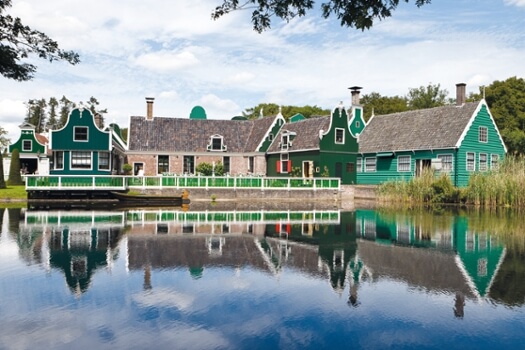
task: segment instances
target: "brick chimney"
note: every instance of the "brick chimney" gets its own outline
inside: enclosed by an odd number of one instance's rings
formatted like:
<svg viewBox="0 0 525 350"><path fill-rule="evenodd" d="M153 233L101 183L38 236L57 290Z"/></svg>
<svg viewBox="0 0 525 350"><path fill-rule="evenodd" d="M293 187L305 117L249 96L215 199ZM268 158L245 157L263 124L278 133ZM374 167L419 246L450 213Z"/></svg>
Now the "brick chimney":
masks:
<svg viewBox="0 0 525 350"><path fill-rule="evenodd" d="M152 97L146 97L147 107L147 120L152 120L153 118L153 106L154 98Z"/></svg>
<svg viewBox="0 0 525 350"><path fill-rule="evenodd" d="M100 129L101 129L102 121L102 117L101 115L97 113L94 118L95 120L95 125Z"/></svg>
<svg viewBox="0 0 525 350"><path fill-rule="evenodd" d="M457 84L456 85L456 106L462 106L466 101L466 84L464 83L459 83Z"/></svg>
<svg viewBox="0 0 525 350"><path fill-rule="evenodd" d="M350 91L351 89L351 93L352 99L351 97L352 105L360 105L360 90L363 88L358 86L349 87Z"/></svg>

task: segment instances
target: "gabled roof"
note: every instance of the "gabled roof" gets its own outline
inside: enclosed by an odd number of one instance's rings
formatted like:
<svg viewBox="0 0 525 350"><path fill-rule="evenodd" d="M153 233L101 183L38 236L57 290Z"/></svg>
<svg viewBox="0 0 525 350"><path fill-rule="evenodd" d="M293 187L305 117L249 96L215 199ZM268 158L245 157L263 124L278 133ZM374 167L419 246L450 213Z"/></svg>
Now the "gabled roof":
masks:
<svg viewBox="0 0 525 350"><path fill-rule="evenodd" d="M294 133L296 135L293 140L293 146L288 149L289 152L304 150L319 149L319 141L320 130L327 131L330 126L330 116L326 116L324 117L312 117L292 123L288 123L283 126L268 151L268 153L276 152L280 152L280 148L279 143L281 139L281 135L286 131Z"/></svg>
<svg viewBox="0 0 525 350"><path fill-rule="evenodd" d="M450 105L440 107L396 113L385 115L377 115L370 119L359 138L359 153L385 152L413 150L454 148L457 144L481 102L470 102L460 106Z"/></svg>
<svg viewBox="0 0 525 350"><path fill-rule="evenodd" d="M210 136L219 135L223 137L223 143L227 148L228 153L247 152L256 152L259 144L276 117L271 117L254 120L224 120L202 119L189 119L158 117L148 120L144 117L130 117L129 138L129 151L152 152L186 152L190 153L201 152L206 152L210 141Z"/></svg>

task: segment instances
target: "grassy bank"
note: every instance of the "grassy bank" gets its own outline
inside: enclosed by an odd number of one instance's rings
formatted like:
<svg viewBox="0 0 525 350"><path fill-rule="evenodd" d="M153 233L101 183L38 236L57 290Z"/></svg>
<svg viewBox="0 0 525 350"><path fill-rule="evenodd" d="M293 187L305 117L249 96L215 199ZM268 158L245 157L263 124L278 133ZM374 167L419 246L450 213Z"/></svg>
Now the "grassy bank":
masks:
<svg viewBox="0 0 525 350"><path fill-rule="evenodd" d="M20 186L14 186L8 185L6 189L0 189L0 201L5 201L3 202L18 200L16 201L22 200L26 200L27 198L27 193L25 188L26 187L22 185Z"/></svg>
<svg viewBox="0 0 525 350"><path fill-rule="evenodd" d="M487 207L508 207L525 209L525 157L508 156L497 171L478 173L472 175L466 188L457 188L453 186L450 177L445 174L436 176L432 170L425 171L420 177L407 181L394 181L384 183L378 187L378 196L381 201L412 204L421 203L442 203L469 204Z"/></svg>

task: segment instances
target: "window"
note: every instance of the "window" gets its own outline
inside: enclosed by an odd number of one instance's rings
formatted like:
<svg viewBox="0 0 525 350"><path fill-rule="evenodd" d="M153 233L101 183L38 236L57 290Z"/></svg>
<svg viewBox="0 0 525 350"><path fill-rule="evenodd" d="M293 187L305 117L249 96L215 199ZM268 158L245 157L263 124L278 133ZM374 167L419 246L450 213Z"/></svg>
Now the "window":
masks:
<svg viewBox="0 0 525 350"><path fill-rule="evenodd" d="M81 151L72 151L71 154L71 169L91 169L91 152Z"/></svg>
<svg viewBox="0 0 525 350"><path fill-rule="evenodd" d="M54 153L53 151L54 164L54 168L55 170L59 170L63 169L64 165L63 163L64 155L63 151L55 151Z"/></svg>
<svg viewBox="0 0 525 350"><path fill-rule="evenodd" d="M374 157L370 158L365 158L365 172L375 172L376 170L376 158Z"/></svg>
<svg viewBox="0 0 525 350"><path fill-rule="evenodd" d="M347 173L351 173L355 172L355 164L351 162L350 163L346 163L346 171Z"/></svg>
<svg viewBox="0 0 525 350"><path fill-rule="evenodd" d="M488 159L487 154L483 153L480 153L479 156L479 171L487 171L488 169Z"/></svg>
<svg viewBox="0 0 525 350"><path fill-rule="evenodd" d="M280 161L278 161L277 168L277 172L280 173L287 173L291 171L291 166L288 153L282 153L280 157Z"/></svg>
<svg viewBox="0 0 525 350"><path fill-rule="evenodd" d="M471 152L467 152L466 157L466 170L469 171L475 171L475 153Z"/></svg>
<svg viewBox="0 0 525 350"><path fill-rule="evenodd" d="M411 156L398 156L398 161L397 168L398 172L410 172L411 170Z"/></svg>
<svg viewBox="0 0 525 350"><path fill-rule="evenodd" d="M88 128L86 127L74 127L74 141L88 141Z"/></svg>
<svg viewBox="0 0 525 350"><path fill-rule="evenodd" d="M335 131L335 143L338 144L344 144L344 129L340 128L336 128Z"/></svg>
<svg viewBox="0 0 525 350"><path fill-rule="evenodd" d="M358 128L360 128L360 121L356 121L355 123L355 127Z"/></svg>
<svg viewBox="0 0 525 350"><path fill-rule="evenodd" d="M183 172L186 174L193 174L194 172L194 156L184 156L183 159Z"/></svg>
<svg viewBox="0 0 525 350"><path fill-rule="evenodd" d="M98 169L101 170L109 170L110 168L110 153L108 152L99 152L98 155Z"/></svg>
<svg viewBox="0 0 525 350"><path fill-rule="evenodd" d="M169 172L169 156L167 155L159 155L158 158L157 170L157 174L161 174Z"/></svg>
<svg viewBox="0 0 525 350"><path fill-rule="evenodd" d="M226 174L230 172L230 157L228 156L224 157L223 158L223 173Z"/></svg>
<svg viewBox="0 0 525 350"><path fill-rule="evenodd" d="M494 170L498 170L499 168L499 155L497 154L492 154L491 157L491 169Z"/></svg>
<svg viewBox="0 0 525 350"><path fill-rule="evenodd" d="M486 143L488 142L488 131L487 127L479 127L478 132L478 138L479 142Z"/></svg>
<svg viewBox="0 0 525 350"><path fill-rule="evenodd" d="M441 160L441 171L445 172L449 172L452 171L453 159L452 155L450 154L445 154L443 155L438 155L437 158Z"/></svg>
<svg viewBox="0 0 525 350"><path fill-rule="evenodd" d="M252 173L253 175L254 171L254 157L249 157L248 172Z"/></svg>
<svg viewBox="0 0 525 350"><path fill-rule="evenodd" d="M221 151L225 150L225 148L223 144L223 137L219 135L213 135L211 138L210 145L208 146L208 150L217 151Z"/></svg>
<svg viewBox="0 0 525 350"><path fill-rule="evenodd" d="M281 145L281 149L285 150L288 149L288 135L283 135L282 138Z"/></svg>
<svg viewBox="0 0 525 350"><path fill-rule="evenodd" d="M273 141L274 137L273 133L270 133L268 137L269 141Z"/></svg>
<svg viewBox="0 0 525 350"><path fill-rule="evenodd" d="M22 149L24 151L31 151L32 149L32 141L30 140L23 140Z"/></svg>
<svg viewBox="0 0 525 350"><path fill-rule="evenodd" d="M362 172L362 158L360 157L358 157L356 163L357 172Z"/></svg>

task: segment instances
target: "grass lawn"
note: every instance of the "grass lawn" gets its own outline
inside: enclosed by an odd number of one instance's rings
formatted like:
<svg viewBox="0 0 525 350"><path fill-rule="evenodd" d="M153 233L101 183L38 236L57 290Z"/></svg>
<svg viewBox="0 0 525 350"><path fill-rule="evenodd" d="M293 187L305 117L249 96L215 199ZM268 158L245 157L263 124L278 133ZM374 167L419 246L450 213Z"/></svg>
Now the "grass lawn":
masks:
<svg viewBox="0 0 525 350"><path fill-rule="evenodd" d="M26 199L27 199L27 193L24 185L16 186L12 186L8 185L6 189L0 189L0 201L5 200Z"/></svg>

